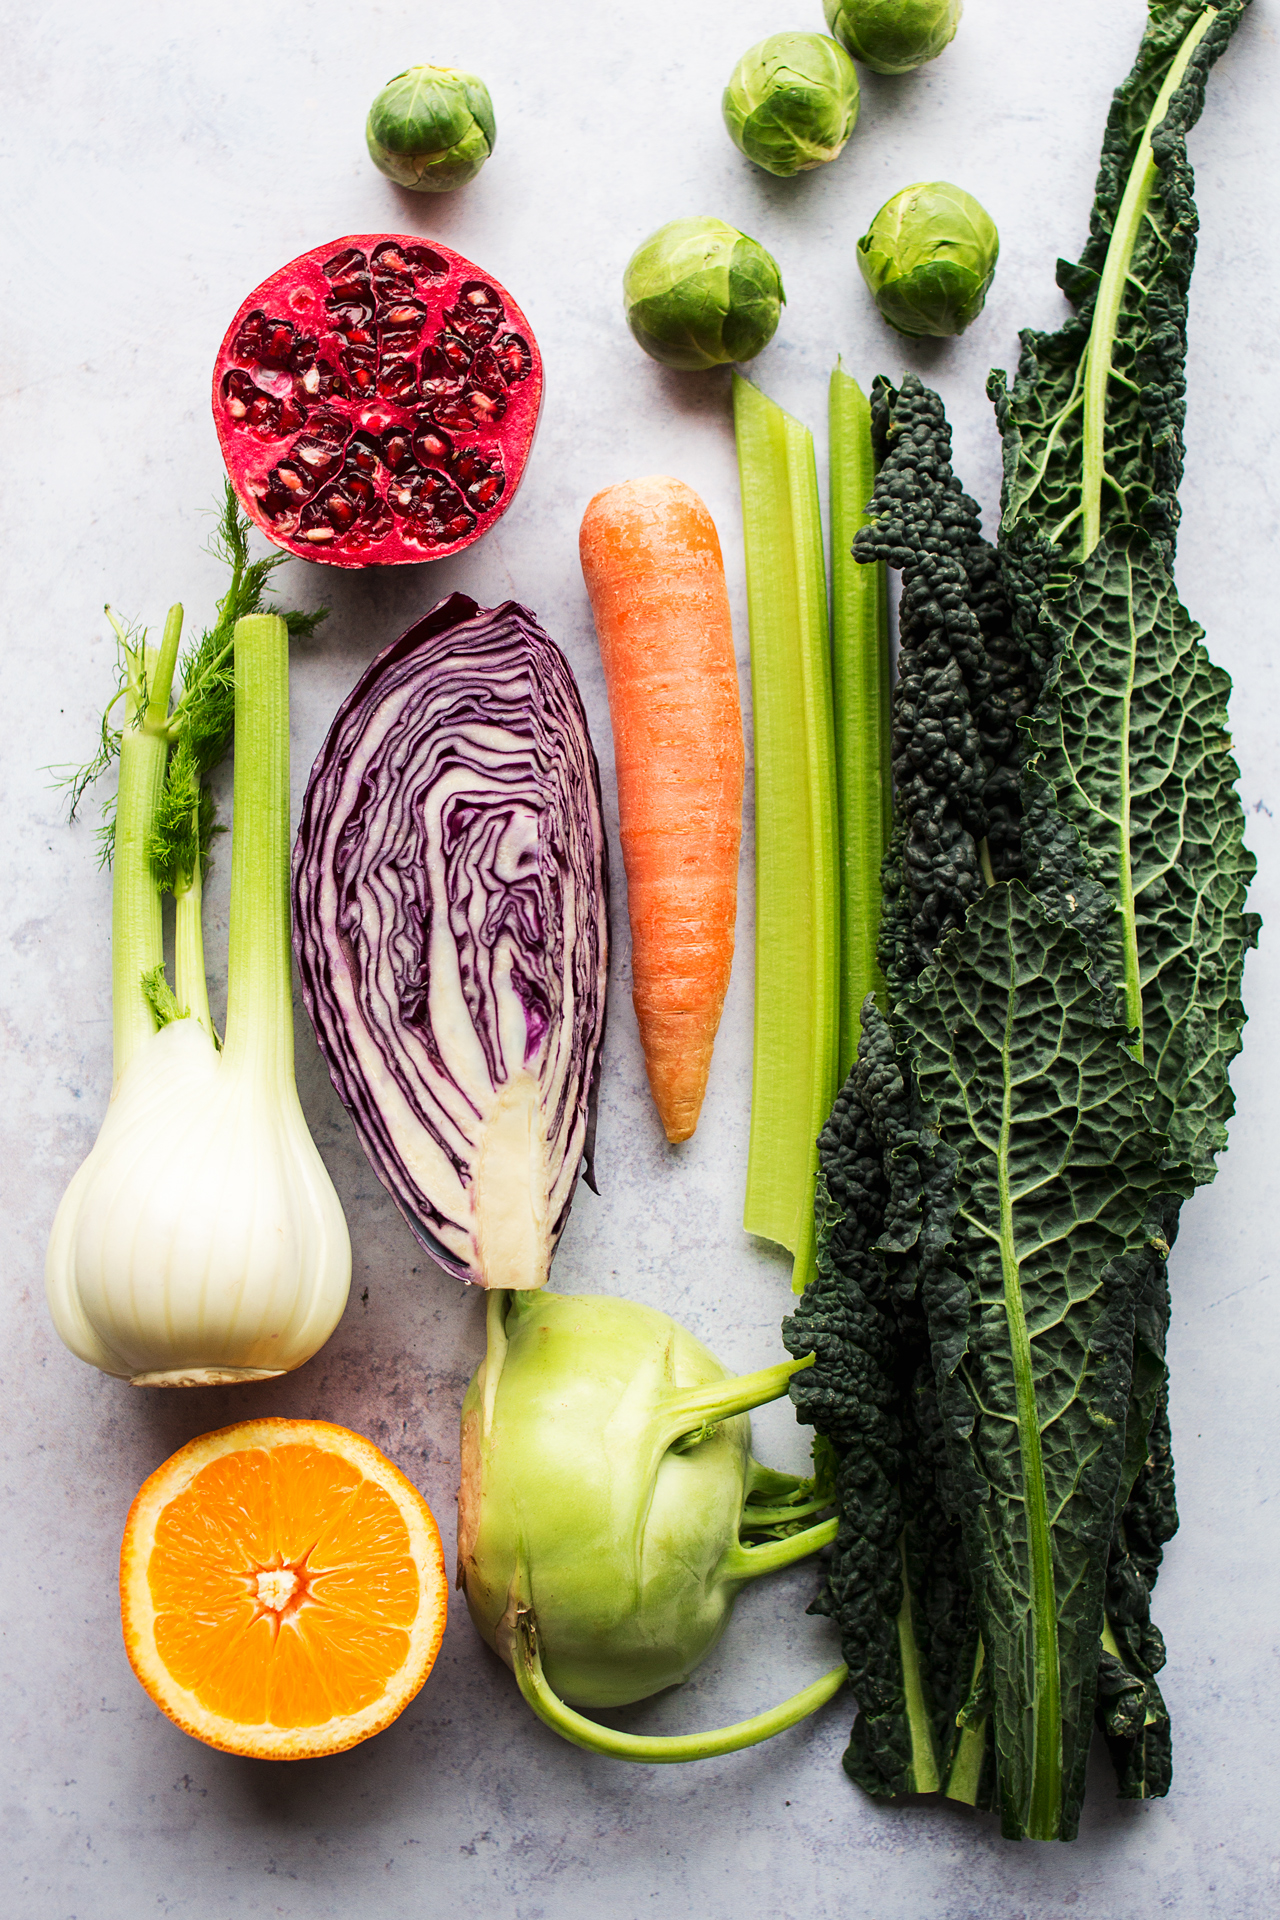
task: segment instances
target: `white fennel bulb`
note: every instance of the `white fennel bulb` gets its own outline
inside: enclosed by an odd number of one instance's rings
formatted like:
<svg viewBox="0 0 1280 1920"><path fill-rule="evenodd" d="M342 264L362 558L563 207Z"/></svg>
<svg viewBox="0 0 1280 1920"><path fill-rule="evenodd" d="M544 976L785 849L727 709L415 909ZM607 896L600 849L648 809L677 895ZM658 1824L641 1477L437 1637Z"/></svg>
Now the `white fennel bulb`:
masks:
<svg viewBox="0 0 1280 1920"><path fill-rule="evenodd" d="M202 1385L270 1377L302 1365L325 1342L343 1313L350 1283L350 1245L341 1205L304 1120L294 1081L288 868L288 636L284 620L272 614L241 618L234 629L236 747L226 1042L219 1050L209 1018L200 930L200 850L176 880L176 995L163 978L154 822L178 715L168 713L180 611L159 653L125 644L127 679L114 859L112 984L117 1079L100 1135L60 1203L48 1248L46 1279L51 1315L62 1339L82 1360L141 1385Z"/></svg>

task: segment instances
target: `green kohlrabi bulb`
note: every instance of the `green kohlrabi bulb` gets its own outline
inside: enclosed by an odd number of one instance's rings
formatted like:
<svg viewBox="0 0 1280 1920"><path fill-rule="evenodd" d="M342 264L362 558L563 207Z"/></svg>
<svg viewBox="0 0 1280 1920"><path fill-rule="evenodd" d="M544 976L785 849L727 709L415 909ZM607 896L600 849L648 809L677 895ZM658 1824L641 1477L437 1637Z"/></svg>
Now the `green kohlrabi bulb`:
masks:
<svg viewBox="0 0 1280 1920"><path fill-rule="evenodd" d="M883 74L901 74L921 66L941 53L954 37L962 12L962 0L824 0L825 17L832 33L855 59Z"/></svg>
<svg viewBox="0 0 1280 1920"><path fill-rule="evenodd" d="M394 77L378 94L367 118L366 139L370 156L381 171L402 186L421 192L447 192L474 179L494 148L496 135L493 105L484 83L473 74L422 64Z"/></svg>
<svg viewBox="0 0 1280 1920"><path fill-rule="evenodd" d="M546 1679L560 1697L579 1706L621 1706L684 1680L720 1636L742 1584L825 1545L834 1529L805 1524L826 1502L814 1484L760 1467L751 1459L748 1408L784 1394L796 1361L735 1379L680 1325L654 1309L611 1296L573 1296L540 1290L490 1294L487 1355L468 1388L462 1411L458 1536L459 1576L473 1621L486 1641L514 1667L520 1614L534 1615ZM775 1537L754 1547L741 1537L754 1531Z"/></svg>
<svg viewBox="0 0 1280 1920"><path fill-rule="evenodd" d="M996 226L975 198L948 182L915 183L899 192L882 207L857 245L858 265L884 319L899 332L912 337L960 335L982 309L998 258L999 242Z"/></svg>
<svg viewBox="0 0 1280 1920"><path fill-rule="evenodd" d="M624 272L624 299L627 324L644 350L663 364L681 370L698 370L755 357L775 334L785 297L780 272L774 259L759 243L716 218L700 216L676 219L653 233L634 253Z"/></svg>
<svg viewBox="0 0 1280 1920"><path fill-rule="evenodd" d="M749 159L775 175L786 177L824 165L840 154L858 119L859 83L851 58L835 40L817 33L787 32L773 35L751 48L737 64L722 99L722 112L732 140Z"/></svg>

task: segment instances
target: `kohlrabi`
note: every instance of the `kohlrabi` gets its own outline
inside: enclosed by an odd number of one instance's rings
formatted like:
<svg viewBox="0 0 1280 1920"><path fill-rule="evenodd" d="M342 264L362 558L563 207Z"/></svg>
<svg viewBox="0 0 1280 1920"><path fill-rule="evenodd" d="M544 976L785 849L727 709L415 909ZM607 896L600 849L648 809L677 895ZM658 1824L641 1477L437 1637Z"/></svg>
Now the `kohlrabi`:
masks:
<svg viewBox="0 0 1280 1920"><path fill-rule="evenodd" d="M220 534L234 575L214 626L182 663L182 690L171 704L183 610L171 610L159 650L118 626L123 684L104 721L102 751L77 788L119 756L119 787L108 845L113 867L112 954L114 1085L102 1131L60 1203L46 1256L50 1311L61 1338L82 1360L139 1385L203 1385L272 1376L299 1366L326 1341L344 1310L350 1275L350 1246L340 1204L305 1123L294 1083L288 875L289 841L288 635L316 618L260 612L266 580L281 557L249 563L244 524L228 491ZM201 890L213 810L203 775L227 749L233 718L236 742L226 1037L220 1049L209 1011L202 945ZM175 897L175 993L165 975L161 896ZM119 732L110 718L122 702Z"/></svg>
<svg viewBox="0 0 1280 1920"><path fill-rule="evenodd" d="M569 1740L618 1757L648 1761L698 1759L753 1744L793 1724L836 1692L846 1675L843 1665L785 1703L742 1723L701 1735L649 1738L603 1728L570 1707L618 1707L683 1681L720 1637L742 1584L810 1554L834 1539L835 1522L812 1518L830 1504L825 1487L761 1467L752 1457L748 1409L786 1394L794 1362L732 1379L708 1351L666 1314L616 1297L494 1291L489 1302L487 1351L462 1405L459 1576L477 1629L508 1663L532 1709Z"/></svg>

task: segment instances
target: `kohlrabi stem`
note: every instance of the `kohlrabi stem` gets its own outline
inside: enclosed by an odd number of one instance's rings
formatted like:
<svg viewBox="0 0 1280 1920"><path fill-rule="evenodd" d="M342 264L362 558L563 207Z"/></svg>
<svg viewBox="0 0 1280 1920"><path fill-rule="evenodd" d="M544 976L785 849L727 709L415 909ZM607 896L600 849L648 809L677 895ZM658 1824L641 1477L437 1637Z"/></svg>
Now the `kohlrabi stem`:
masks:
<svg viewBox="0 0 1280 1920"><path fill-rule="evenodd" d="M1102 489L1105 479L1105 435L1107 402L1116 329L1136 241L1158 176L1152 153L1152 136L1165 117L1194 51L1217 16L1217 8L1208 6L1193 24L1179 48L1144 129L1116 217L1097 291L1085 363L1081 511L1081 557L1088 558L1100 539Z"/></svg>
<svg viewBox="0 0 1280 1920"><path fill-rule="evenodd" d="M824 1498L814 1498L799 1504L768 1507L749 1504L744 1507L740 1526L742 1531L753 1532L788 1523L830 1509L834 1502L834 1497Z"/></svg>
<svg viewBox="0 0 1280 1920"><path fill-rule="evenodd" d="M731 1580L745 1580L782 1569L832 1543L837 1535L838 1517L833 1516L819 1524L780 1539L750 1546L738 1543L727 1550L718 1567L718 1576Z"/></svg>
<svg viewBox="0 0 1280 1920"><path fill-rule="evenodd" d="M809 1354L799 1361L792 1360L754 1373L668 1394L662 1402L661 1446L664 1450L683 1437L696 1442L699 1430L778 1398L785 1394L792 1375L814 1364L817 1355Z"/></svg>
<svg viewBox="0 0 1280 1920"><path fill-rule="evenodd" d="M844 1684L849 1669L842 1663L816 1682L774 1708L727 1727L700 1734L681 1736L642 1736L620 1732L591 1721L568 1706L552 1691L543 1673L534 1618L528 1609L518 1613L514 1664L517 1681L527 1703L544 1722L572 1744L612 1757L646 1764L694 1761L731 1753L756 1744L794 1725L824 1705Z"/></svg>
<svg viewBox="0 0 1280 1920"><path fill-rule="evenodd" d="M250 1065L281 1091L293 1086L293 1031L289 880L289 725L288 630L283 617L259 613L238 620L235 630L235 739L227 1016L224 1055L229 1070Z"/></svg>
<svg viewBox="0 0 1280 1920"><path fill-rule="evenodd" d="M144 640L132 647L108 608L124 651L126 667L125 714L121 736L115 834L113 852L112 941L113 1091L140 1045L155 1032L156 1020L142 982L164 959L160 889L152 876L148 848L153 822L161 796L169 750L168 709L183 617L180 604L170 609L159 651L147 647Z"/></svg>

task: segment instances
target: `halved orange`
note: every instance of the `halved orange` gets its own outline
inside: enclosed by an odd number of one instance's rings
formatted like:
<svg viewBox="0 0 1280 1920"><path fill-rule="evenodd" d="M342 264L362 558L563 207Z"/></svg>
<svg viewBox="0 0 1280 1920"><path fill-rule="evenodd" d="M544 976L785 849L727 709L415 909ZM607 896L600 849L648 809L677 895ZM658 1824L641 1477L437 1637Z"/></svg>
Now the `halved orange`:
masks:
<svg viewBox="0 0 1280 1920"><path fill-rule="evenodd" d="M128 1515L121 1552L121 1599L125 1646L134 1672L157 1706L182 1729L215 1747L251 1757L289 1759L337 1753L387 1727L417 1693L433 1665L446 1624L447 1590L440 1534L420 1493L374 1445L347 1429L321 1421L269 1418L245 1422L197 1438L171 1457L142 1487Z"/></svg>

